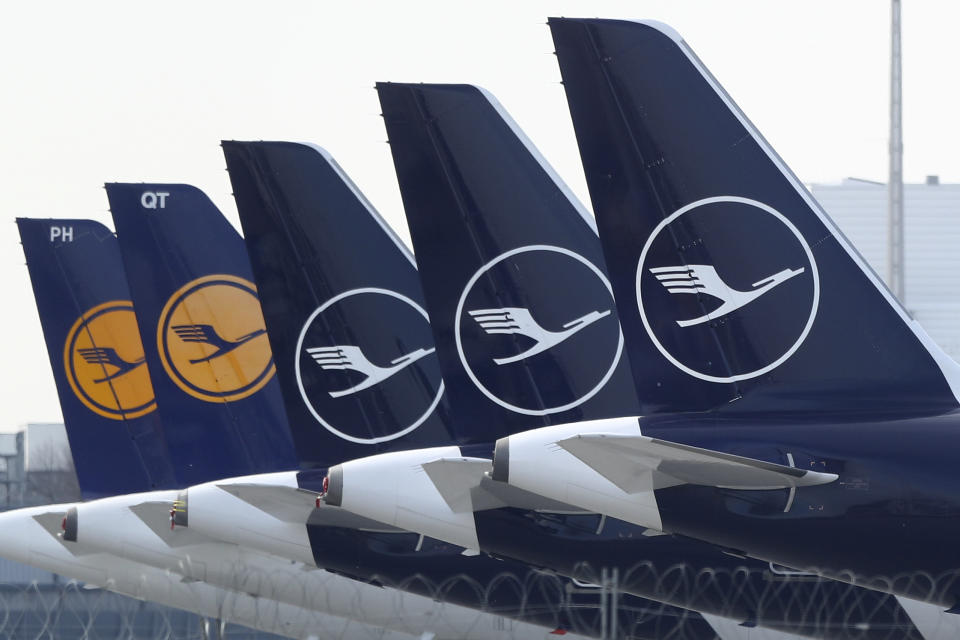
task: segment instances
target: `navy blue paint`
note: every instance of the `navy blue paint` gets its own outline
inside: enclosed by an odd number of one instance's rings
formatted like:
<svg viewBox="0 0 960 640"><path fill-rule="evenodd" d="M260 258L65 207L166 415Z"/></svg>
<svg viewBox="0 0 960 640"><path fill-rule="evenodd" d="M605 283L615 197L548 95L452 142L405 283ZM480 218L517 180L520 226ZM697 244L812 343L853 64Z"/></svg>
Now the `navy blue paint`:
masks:
<svg viewBox="0 0 960 640"><path fill-rule="evenodd" d="M107 192L133 297L173 464L180 485L187 486L215 479L293 468L296 462L277 382L272 379L260 390L242 399L229 401L207 401L187 394L168 376L161 364L157 336L162 309L180 288L199 278L214 275L230 275L252 282L253 278L242 239L207 196L194 187L180 184L115 184L106 184ZM168 192L163 208L148 209L141 204L143 192ZM216 309L215 314L229 314L231 309Z"/></svg>
<svg viewBox="0 0 960 640"><path fill-rule="evenodd" d="M958 405L930 354L838 242L839 233L825 225L673 40L653 27L626 21L551 19L550 24L603 246L609 264L644 414L722 407L730 411L944 411ZM737 196L759 201L782 213L799 231L810 246L820 274L820 304L812 329L801 347L780 366L758 377L727 384L703 381L679 370L657 352L641 322L636 297L636 273L641 250L658 223L687 204L716 196ZM754 228L765 216L745 205L725 205L677 219L658 241L643 271L644 303L658 338L682 363L721 378L754 370L757 362L772 362L797 333L798 316L808 316L811 288L810 269L754 302L703 327L678 327L676 320L694 316L697 303L708 312L720 305L710 296L668 294L651 276L648 267L715 264L720 275L749 290L750 284L785 268L808 267L795 239L767 217L765 228Z"/></svg>
<svg viewBox="0 0 960 640"><path fill-rule="evenodd" d="M336 399L329 394L363 383L367 377L356 371L323 369L305 349L346 345L359 347L372 364L386 368L395 358L434 346L428 321L412 305L389 295L368 292L351 295L328 307L311 321L300 349L296 348L301 331L314 312L341 294L373 288L401 294L422 308L423 300L414 263L373 209L359 199L335 162L312 146L283 142L223 142L223 148L261 298L271 344L277 359L278 373L302 468L323 467L388 450L429 446L454 440L446 414L446 400L442 397L433 413L427 413L441 386L440 369L434 354L423 357L393 376L366 389ZM344 435L363 440L386 439L428 414L420 426L404 436L375 443L358 443L336 435L316 419L302 396L295 374L295 361L299 361L303 385L311 405L326 423Z"/></svg>
<svg viewBox="0 0 960 640"><path fill-rule="evenodd" d="M616 361L620 336L613 296L601 277L575 258L557 251L527 249L534 246L558 248L577 255L606 277L603 257L596 233L482 91L470 85L443 85L378 83L377 88L445 380L455 408L457 428L467 426L485 432L488 441L531 427L638 413L626 357L621 357L613 374L599 393L580 403L599 384ZM546 351L512 362L497 365L495 358L515 357L537 344L527 335L486 333L469 311L504 308L525 308L537 324L550 331L563 331L564 324L594 312L609 314ZM518 412L499 405L481 392L468 376L455 344L459 332L466 361L481 384L504 403L544 415ZM459 320L456 310L466 291ZM552 410L572 404L578 405L563 411Z"/></svg>
<svg viewBox="0 0 960 640"><path fill-rule="evenodd" d="M174 480L157 411L153 411L137 418L114 420L94 413L77 398L67 380L63 358L65 342L74 323L89 310L110 301L130 301L130 295L116 238L109 229L94 221L73 219L43 220L18 218L17 222L25 255L82 495L86 499L173 487ZM66 242L61 236L51 241L51 227L72 228L72 240ZM110 348L109 343L98 347Z"/></svg>
<svg viewBox="0 0 960 640"><path fill-rule="evenodd" d="M466 280L481 266L514 247L542 244L566 247L603 266L598 237L481 91L470 86L379 84L379 91L410 225L442 363L449 366L454 420L497 419L496 406L482 403L463 371L454 346L452 317ZM866 622L870 630L856 632L872 638L919 637L906 613L892 597L829 581L783 581L773 590L768 565L754 560L733 558L712 545L674 536L647 537L639 527L610 519L598 534L599 516L548 514L499 509L474 514L483 551L512 558L586 581L598 581L602 568L618 568L623 591L681 606L800 634L822 635L828 629L843 634ZM490 290L509 299L500 305L526 304L540 296L564 302L591 292L593 277L570 278L558 271L560 262L548 273L537 272L534 265L515 264L484 279ZM636 415L631 377L623 371L623 386L614 386L584 406L581 418ZM555 377L575 376L591 365L589 352L550 360ZM538 391L546 406L562 403L566 388L544 384ZM762 218L749 220L754 231L775 234L783 231ZM770 451L743 446L735 452L762 458ZM505 385L517 384L494 365L487 369ZM786 502L786 490L768 497L781 512ZM832 603L813 612L796 603L815 601ZM602 333L588 336L587 346L601 346ZM773 257L789 261L804 257L780 251ZM794 280L793 284L809 293L811 281ZM463 450L464 455L489 456L489 451ZM698 316L696 309L683 309L680 318ZM563 319L564 303L551 310Z"/></svg>
<svg viewBox="0 0 960 640"><path fill-rule="evenodd" d="M817 567L832 575L854 574L865 583L951 607L960 602L960 555L949 542L958 535L955 462L958 404L934 358L840 243L842 236L811 209L789 178L745 128L691 60L685 47L652 26L620 21L551 19L550 23L605 253L611 266L640 397L648 413L718 408L713 414L654 417L640 421L644 434L783 463L790 452L799 466L838 473L838 482L799 490L791 510L784 514L782 492L741 492L684 485L656 492L664 527L794 567ZM707 382L687 375L660 356L639 320L635 278L641 251L659 222L688 203L723 195L741 196L770 205L795 225L811 249L820 273L820 305L810 335L792 357L769 373L733 384ZM717 307L715 298L665 295L641 264L642 303L653 319L653 332L686 366L723 375L746 370L782 347L784 333L796 332L796 317L811 295L809 271L788 281L762 298L699 329L681 328L675 321L696 313L692 299L708 310ZM701 209L670 223L667 236L652 239L649 266L716 264L749 289L747 269L737 275L734 254L760 278L785 268L809 267L793 239L777 228L752 227L760 218L751 207L725 205Z"/></svg>
<svg viewBox="0 0 960 640"><path fill-rule="evenodd" d="M493 553L500 553L589 582L598 582L603 568L618 568L620 590L670 603L674 605L804 636L821 637L892 639L906 638L923 639L906 613L893 596L826 579L812 580L808 577L790 578L773 576L767 564L721 553L717 547L678 535L643 536L643 529L608 517L599 536L600 518L599 514L567 515L498 509L477 514L478 531L484 548ZM786 495L782 490L772 497L782 510Z"/></svg>

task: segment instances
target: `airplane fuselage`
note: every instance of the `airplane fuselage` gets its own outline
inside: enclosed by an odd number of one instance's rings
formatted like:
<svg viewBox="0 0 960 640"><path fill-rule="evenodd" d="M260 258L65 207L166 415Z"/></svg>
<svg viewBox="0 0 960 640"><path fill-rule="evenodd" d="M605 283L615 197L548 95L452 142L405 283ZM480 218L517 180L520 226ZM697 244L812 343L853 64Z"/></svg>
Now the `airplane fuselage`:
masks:
<svg viewBox="0 0 960 640"><path fill-rule="evenodd" d="M960 594L960 549L943 542L960 537L960 476L956 472L956 458L960 436L960 413L919 418L891 417L866 421L824 420L796 420L728 417L684 418L681 425L673 418L641 420L641 429L645 435L787 465L788 452L796 467L838 474L833 483L799 488L791 500L789 490L746 491L687 485L655 491L664 529L702 539L763 559L848 580L855 576L858 582L953 608Z"/></svg>

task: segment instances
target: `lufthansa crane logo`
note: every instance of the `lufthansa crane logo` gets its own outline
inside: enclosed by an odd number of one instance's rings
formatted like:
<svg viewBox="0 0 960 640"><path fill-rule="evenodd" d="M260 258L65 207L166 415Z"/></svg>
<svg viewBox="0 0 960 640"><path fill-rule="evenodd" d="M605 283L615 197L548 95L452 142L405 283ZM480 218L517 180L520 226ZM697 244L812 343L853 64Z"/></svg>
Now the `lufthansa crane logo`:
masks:
<svg viewBox="0 0 960 640"><path fill-rule="evenodd" d="M341 438L355 443L372 444L393 440L413 431L430 418L440 401L444 389L427 314L419 304L402 294L381 288L358 288L341 293L318 307L305 322L297 342L295 362L295 377L306 408L324 428Z"/></svg>
<svg viewBox="0 0 960 640"><path fill-rule="evenodd" d="M130 301L121 300L107 302L93 308L78 319L69 331L65 344L63 356L67 379L73 392L84 405L99 415L116 420L137 418L155 409L156 405L133 307Z"/></svg>
<svg viewBox="0 0 960 640"><path fill-rule="evenodd" d="M519 361L543 352L563 342L584 328L610 314L609 310L601 312L593 311L579 318L563 324L560 331L548 331L535 321L528 308L505 307L497 309L482 309L468 312L489 335L507 335L514 334L528 337L533 341L532 345L519 353L507 357L493 358L494 362L501 365Z"/></svg>
<svg viewBox="0 0 960 640"><path fill-rule="evenodd" d="M803 235L782 213L761 202L734 196L707 198L685 206L663 220L653 231L641 252L636 275L636 291L641 320L654 345L667 360L690 375L711 382L726 383L753 378L769 372L789 359L806 339L816 316L819 300L819 277L813 254Z"/></svg>
<svg viewBox="0 0 960 640"><path fill-rule="evenodd" d="M456 345L464 369L477 388L491 401L512 412L541 416L570 410L586 402L602 389L615 371L622 353L623 339L614 309L612 288L605 274L586 258L566 248L546 245L531 245L506 252L480 268L467 283L458 303L455 320Z"/></svg>
<svg viewBox="0 0 960 640"><path fill-rule="evenodd" d="M698 294L710 296L721 301L721 305L709 312L692 319L677 320L677 324L682 327L693 326L731 313L756 299L773 288L804 272L806 268L786 269L751 284L751 289L744 291L738 290L726 284L720 277L713 266L707 265L680 266L651 268L650 271L670 293L683 294Z"/></svg>
<svg viewBox="0 0 960 640"><path fill-rule="evenodd" d="M329 391L330 397L337 398L356 393L380 383L391 377L420 359L435 352L434 348L425 349L421 348L411 353L392 359L387 366L381 367L374 364L370 361L359 347L351 345L308 348L306 350L321 368L327 370L350 370L360 373L365 379L361 382L342 390Z"/></svg>
<svg viewBox="0 0 960 640"><path fill-rule="evenodd" d="M256 288L251 282L235 276L219 274L202 277L187 284L172 295L163 309L158 326L158 348L163 366L169 376L183 391L196 398L210 402L234 401L247 397L262 388L274 375L275 369Z"/></svg>

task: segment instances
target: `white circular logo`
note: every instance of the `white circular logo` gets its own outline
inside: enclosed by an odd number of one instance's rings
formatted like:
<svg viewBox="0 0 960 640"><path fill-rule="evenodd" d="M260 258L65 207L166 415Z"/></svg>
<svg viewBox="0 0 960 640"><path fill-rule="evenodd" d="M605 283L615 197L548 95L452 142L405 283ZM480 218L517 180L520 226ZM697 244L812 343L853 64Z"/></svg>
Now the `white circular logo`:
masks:
<svg viewBox="0 0 960 640"><path fill-rule="evenodd" d="M315 419L330 432L345 440L357 443L372 444L394 440L414 431L431 416L439 403L444 389L427 314L421 306L401 293L379 288L358 288L338 294L318 307L305 322L298 339L294 358L296 379L302 399Z"/></svg>
<svg viewBox="0 0 960 640"><path fill-rule="evenodd" d="M506 252L480 268L467 283L457 305L454 327L457 351L464 370L479 390L494 403L508 410L525 415L541 416L570 410L586 402L600 391L612 376L619 362L623 346L623 338L615 309L611 285L603 272L587 259L565 248L546 245L531 245ZM522 282L522 287L501 288L497 283Z"/></svg>
<svg viewBox="0 0 960 640"><path fill-rule="evenodd" d="M819 276L813 254L803 235L784 215L764 203L736 196L721 196L703 199L684 206L660 222L649 237L640 255L636 275L636 294L641 320L654 345L667 360L690 375L709 382L726 383L750 379L775 369L794 354L807 337L816 317L819 300Z"/></svg>

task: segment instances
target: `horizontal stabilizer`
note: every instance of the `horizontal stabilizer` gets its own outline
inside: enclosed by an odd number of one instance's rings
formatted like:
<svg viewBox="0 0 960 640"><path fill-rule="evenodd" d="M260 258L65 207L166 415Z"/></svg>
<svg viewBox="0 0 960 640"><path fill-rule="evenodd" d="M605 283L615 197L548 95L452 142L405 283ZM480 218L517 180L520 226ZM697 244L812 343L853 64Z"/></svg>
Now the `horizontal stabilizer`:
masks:
<svg viewBox="0 0 960 640"><path fill-rule="evenodd" d="M368 532L387 533L394 533L403 532L404 530L388 524L356 514L341 508L322 504L320 508L315 510L311 515L308 522L308 526L342 528Z"/></svg>
<svg viewBox="0 0 960 640"><path fill-rule="evenodd" d="M281 521L318 526L338 527L369 531L398 531L395 527L351 513L345 510L321 504L317 509L317 499L321 494L309 490L284 486L250 483L216 485L221 489Z"/></svg>
<svg viewBox="0 0 960 640"><path fill-rule="evenodd" d="M32 516L34 520L42 526L48 533L59 541L72 554L78 556L97 552L83 544L72 542L65 542L62 536L64 519L66 515L66 510L54 510L38 514Z"/></svg>
<svg viewBox="0 0 960 640"><path fill-rule="evenodd" d="M480 458L441 458L421 465L445 501L454 513L474 512L505 507L511 507L530 510L567 513L582 512L579 508L538 495L502 482L491 480L492 460Z"/></svg>
<svg viewBox="0 0 960 640"><path fill-rule="evenodd" d="M62 531L62 523L66 513L65 509L62 511L52 511L34 515L33 519L41 525L52 536L59 538Z"/></svg>
<svg viewBox="0 0 960 640"><path fill-rule="evenodd" d="M496 481L489 477L485 477L482 481L480 487L475 493L482 492L487 495L489 500L496 501L505 506L520 509L535 511L557 513L586 513L583 509L528 491L507 483ZM482 510L477 506L478 501L475 496L475 511Z"/></svg>
<svg viewBox="0 0 960 640"><path fill-rule="evenodd" d="M245 483L217 484L217 487L268 514L284 522L306 523L311 513L316 507L316 501L320 494L304 489L267 484Z"/></svg>
<svg viewBox="0 0 960 640"><path fill-rule="evenodd" d="M441 458L422 464L423 468L447 504L454 513L466 513L474 511L474 496L483 479L492 469L492 460L480 458ZM494 508L507 505L501 502L492 506L485 506L485 508ZM476 497L482 500L481 496Z"/></svg>
<svg viewBox="0 0 960 640"><path fill-rule="evenodd" d="M187 527L171 528L171 505L169 501L148 501L128 507L149 529L170 547L176 547L211 542L210 538L198 532Z"/></svg>
<svg viewBox="0 0 960 640"><path fill-rule="evenodd" d="M817 485L831 482L837 479L837 474L810 471L643 436L628 436L613 434L586 434L559 441L558 445L592 468L627 493L635 493L684 484L704 485L730 489L753 490L775 489Z"/></svg>

